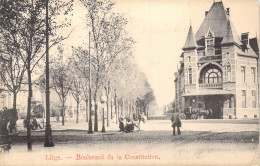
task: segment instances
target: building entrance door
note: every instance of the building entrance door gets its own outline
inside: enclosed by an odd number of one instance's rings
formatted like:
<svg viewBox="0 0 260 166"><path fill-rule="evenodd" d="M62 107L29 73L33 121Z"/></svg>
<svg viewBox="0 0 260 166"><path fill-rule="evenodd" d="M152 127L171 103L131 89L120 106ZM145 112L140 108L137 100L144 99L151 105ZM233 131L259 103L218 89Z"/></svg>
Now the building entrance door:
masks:
<svg viewBox="0 0 260 166"><path fill-rule="evenodd" d="M214 95L210 96L206 96L205 101L205 107L207 110L211 109L212 111L212 116L209 118L216 119L221 119L223 118L222 113L223 115L222 111L223 103L221 97L221 96L216 95L212 96Z"/></svg>

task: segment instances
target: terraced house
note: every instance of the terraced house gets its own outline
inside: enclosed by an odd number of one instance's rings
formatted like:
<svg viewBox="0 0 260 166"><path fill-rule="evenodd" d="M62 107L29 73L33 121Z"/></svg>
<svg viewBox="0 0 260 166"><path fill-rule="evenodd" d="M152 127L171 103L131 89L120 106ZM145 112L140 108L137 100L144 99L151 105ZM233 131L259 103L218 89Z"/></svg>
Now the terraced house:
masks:
<svg viewBox="0 0 260 166"><path fill-rule="evenodd" d="M247 118L259 118L258 89L258 73L259 47L259 41L257 37L253 38L249 38L249 33L242 33L239 35L236 31L230 17L230 8L225 9L222 1L220 2L214 2L209 11L205 11L205 17L196 34L195 35L191 25L183 49L182 47L183 53L181 55L182 61L177 73L175 73L176 105L175 109L180 112L187 108L202 110L212 110L212 114L211 118L219 119L226 118L238 119Z"/></svg>

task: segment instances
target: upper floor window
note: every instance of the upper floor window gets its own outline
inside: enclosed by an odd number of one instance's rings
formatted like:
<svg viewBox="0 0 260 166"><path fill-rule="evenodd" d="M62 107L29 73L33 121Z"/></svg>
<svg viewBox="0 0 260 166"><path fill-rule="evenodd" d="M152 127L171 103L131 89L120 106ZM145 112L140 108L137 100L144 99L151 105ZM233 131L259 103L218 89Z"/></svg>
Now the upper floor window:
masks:
<svg viewBox="0 0 260 166"><path fill-rule="evenodd" d="M255 67L252 67L251 70L252 78L254 84L255 82L255 74L256 76L255 71Z"/></svg>
<svg viewBox="0 0 260 166"><path fill-rule="evenodd" d="M255 108L256 108L256 91L254 90L252 90L252 107Z"/></svg>
<svg viewBox="0 0 260 166"><path fill-rule="evenodd" d="M212 30L209 30L207 36L206 34L205 42L206 50L208 55L212 55L214 51L214 36L213 32L210 31Z"/></svg>
<svg viewBox="0 0 260 166"><path fill-rule="evenodd" d="M242 108L246 108L246 91L244 90L242 90Z"/></svg>
<svg viewBox="0 0 260 166"><path fill-rule="evenodd" d="M226 58L229 59L230 57L230 55L228 51L226 54Z"/></svg>
<svg viewBox="0 0 260 166"><path fill-rule="evenodd" d="M207 46L206 44L207 52L209 50L213 50L213 44L214 46L213 39L214 38L209 38L211 39L207 39L206 42Z"/></svg>
<svg viewBox="0 0 260 166"><path fill-rule="evenodd" d="M221 83L222 81L222 76L221 72L217 69L210 69L205 73L204 78L204 83Z"/></svg>
<svg viewBox="0 0 260 166"><path fill-rule="evenodd" d="M191 60L191 57L189 55L188 57L188 62L192 61Z"/></svg>
<svg viewBox="0 0 260 166"><path fill-rule="evenodd" d="M193 69L189 68L188 72L189 76L188 74L189 78L189 84L192 84L192 70Z"/></svg>
<svg viewBox="0 0 260 166"><path fill-rule="evenodd" d="M226 77L227 81L231 81L231 65L228 63L226 66Z"/></svg>
<svg viewBox="0 0 260 166"><path fill-rule="evenodd" d="M246 81L246 77L245 73L247 73L245 71L245 69L246 71L245 66L241 66L241 71L242 81L245 82Z"/></svg>

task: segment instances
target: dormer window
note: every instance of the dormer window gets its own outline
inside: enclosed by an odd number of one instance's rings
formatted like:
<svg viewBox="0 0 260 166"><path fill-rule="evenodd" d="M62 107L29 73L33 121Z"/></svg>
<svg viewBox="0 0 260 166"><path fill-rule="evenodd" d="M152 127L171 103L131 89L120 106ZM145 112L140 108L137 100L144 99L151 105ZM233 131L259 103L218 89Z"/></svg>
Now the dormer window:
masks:
<svg viewBox="0 0 260 166"><path fill-rule="evenodd" d="M205 43L207 55L213 55L214 51L214 36L213 32L209 29L208 33L206 35L205 39Z"/></svg>
<svg viewBox="0 0 260 166"><path fill-rule="evenodd" d="M209 39L206 40L207 46L206 45L207 51L209 50L213 50L213 44L214 46L213 42L213 38Z"/></svg>

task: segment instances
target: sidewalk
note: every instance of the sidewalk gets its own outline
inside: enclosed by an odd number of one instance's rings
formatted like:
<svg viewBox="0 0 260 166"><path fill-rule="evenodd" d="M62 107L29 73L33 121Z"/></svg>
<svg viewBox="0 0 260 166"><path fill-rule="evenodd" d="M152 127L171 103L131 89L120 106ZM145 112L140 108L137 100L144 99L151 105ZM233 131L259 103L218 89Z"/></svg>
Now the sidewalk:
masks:
<svg viewBox="0 0 260 166"><path fill-rule="evenodd" d="M88 131L89 123L84 119L79 119L79 123L76 123L75 120L73 120L65 121L65 125L63 127L61 121L51 121L51 125L52 131L67 131L71 130L76 131ZM102 130L102 121L98 121L98 132L94 132L94 120L92 120L92 126L93 134L111 134L117 132L119 132L119 121L116 125L116 121L115 118L111 120L110 119L109 127L107 127L107 121L105 121L105 131L107 132L103 133L101 132ZM23 126L22 120L19 120L17 123L17 128L19 133L27 132L26 131L26 130ZM43 128L44 129L33 130L37 132L43 132L45 128L45 126L43 127L43 124L44 123L40 122L39 123ZM141 122L141 129L146 125ZM135 128L135 132L136 131L139 129Z"/></svg>

